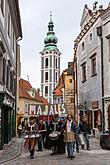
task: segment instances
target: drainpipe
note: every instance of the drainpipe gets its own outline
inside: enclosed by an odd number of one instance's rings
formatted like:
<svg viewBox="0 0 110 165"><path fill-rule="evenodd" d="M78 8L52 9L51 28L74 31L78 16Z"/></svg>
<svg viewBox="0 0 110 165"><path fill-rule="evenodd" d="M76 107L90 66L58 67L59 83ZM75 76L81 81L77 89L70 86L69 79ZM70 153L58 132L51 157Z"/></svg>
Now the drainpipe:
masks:
<svg viewBox="0 0 110 165"><path fill-rule="evenodd" d="M15 115L16 129L16 135L17 133L17 117L16 119L17 115L16 117L17 113L17 110L18 112L17 107L18 103L17 102L18 93L17 92L18 88L17 90L17 82L18 84L17 80L18 76L17 78L18 73L17 75L18 71L18 67L17 63L18 57L17 58L18 52L18 42L22 40L22 37L19 37L16 41L16 75L15 82L16 80L15 85L15 91L16 89L15 98Z"/></svg>
<svg viewBox="0 0 110 165"><path fill-rule="evenodd" d="M103 41L102 30L102 26L98 26L100 27L97 27L97 36L99 36L101 45L101 75L102 89L102 131L104 134L105 130L105 116L104 103L104 71L103 58Z"/></svg>

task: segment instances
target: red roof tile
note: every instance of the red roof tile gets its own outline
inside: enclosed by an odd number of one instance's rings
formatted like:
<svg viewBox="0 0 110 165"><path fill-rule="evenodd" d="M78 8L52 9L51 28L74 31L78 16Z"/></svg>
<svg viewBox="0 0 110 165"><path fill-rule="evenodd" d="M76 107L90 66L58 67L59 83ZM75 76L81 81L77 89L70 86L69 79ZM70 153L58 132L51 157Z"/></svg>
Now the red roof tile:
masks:
<svg viewBox="0 0 110 165"><path fill-rule="evenodd" d="M19 97L22 98L26 98L32 100L38 101L44 104L48 104L48 103L45 98L41 97L39 93L37 92L35 92L35 97L34 98L29 95L28 91L32 89L32 88L31 84L27 81L23 79L20 79L19 82Z"/></svg>

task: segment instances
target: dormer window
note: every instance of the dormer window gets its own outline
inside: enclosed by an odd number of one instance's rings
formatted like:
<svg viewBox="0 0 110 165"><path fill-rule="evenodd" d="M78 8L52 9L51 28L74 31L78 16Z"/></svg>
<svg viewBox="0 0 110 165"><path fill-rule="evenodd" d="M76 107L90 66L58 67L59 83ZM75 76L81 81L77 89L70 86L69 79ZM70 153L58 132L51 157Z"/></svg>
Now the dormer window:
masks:
<svg viewBox="0 0 110 165"><path fill-rule="evenodd" d="M36 90L33 88L31 88L28 92L28 93L32 98L36 98L35 97Z"/></svg>

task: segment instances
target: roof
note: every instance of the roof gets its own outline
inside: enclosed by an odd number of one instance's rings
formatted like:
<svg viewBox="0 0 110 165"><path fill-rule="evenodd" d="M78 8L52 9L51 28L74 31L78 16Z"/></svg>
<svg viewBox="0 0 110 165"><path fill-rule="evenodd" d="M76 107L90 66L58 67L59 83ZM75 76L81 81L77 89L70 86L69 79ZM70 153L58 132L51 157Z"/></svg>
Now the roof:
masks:
<svg viewBox="0 0 110 165"><path fill-rule="evenodd" d="M37 101L42 103L43 104L48 104L48 101L47 103L46 99L41 96L40 95L37 91L36 93L36 90L33 88L32 88L31 84L27 81L23 79L20 79L19 82L19 98L24 98ZM31 91L34 90L35 92L35 97L31 97L31 94L30 96L29 91Z"/></svg>
<svg viewBox="0 0 110 165"><path fill-rule="evenodd" d="M53 95L56 96L63 96L63 92L62 89L65 88L65 79L64 81L65 77L64 78L65 74L63 73L67 72L68 77L69 75L74 76L74 72L73 68L74 70L73 66L74 66L73 62L68 62L68 68L63 71L59 79L59 82L55 89L54 88Z"/></svg>
<svg viewBox="0 0 110 165"><path fill-rule="evenodd" d="M65 87L64 82L64 75L63 72L59 79L59 83L54 90L53 93L54 96L63 96L63 91L61 90Z"/></svg>

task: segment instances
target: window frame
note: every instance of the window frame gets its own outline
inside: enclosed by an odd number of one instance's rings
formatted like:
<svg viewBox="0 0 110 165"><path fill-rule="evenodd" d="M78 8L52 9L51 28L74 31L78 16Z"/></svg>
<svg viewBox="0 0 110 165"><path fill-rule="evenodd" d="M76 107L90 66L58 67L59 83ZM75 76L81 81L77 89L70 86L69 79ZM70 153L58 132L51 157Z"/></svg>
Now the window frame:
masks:
<svg viewBox="0 0 110 165"><path fill-rule="evenodd" d="M45 68L48 68L49 64L49 59L47 58L45 58Z"/></svg>
<svg viewBox="0 0 110 165"><path fill-rule="evenodd" d="M95 53L90 57L91 59L91 77L96 76L97 75L97 71L96 66L97 68L96 61L96 53Z"/></svg>
<svg viewBox="0 0 110 165"><path fill-rule="evenodd" d="M82 71L82 83L84 83L87 79L87 75L86 71L87 73L86 68L86 62L85 62L81 65Z"/></svg>
<svg viewBox="0 0 110 165"><path fill-rule="evenodd" d="M49 95L48 94L48 86L45 86L45 96Z"/></svg>

